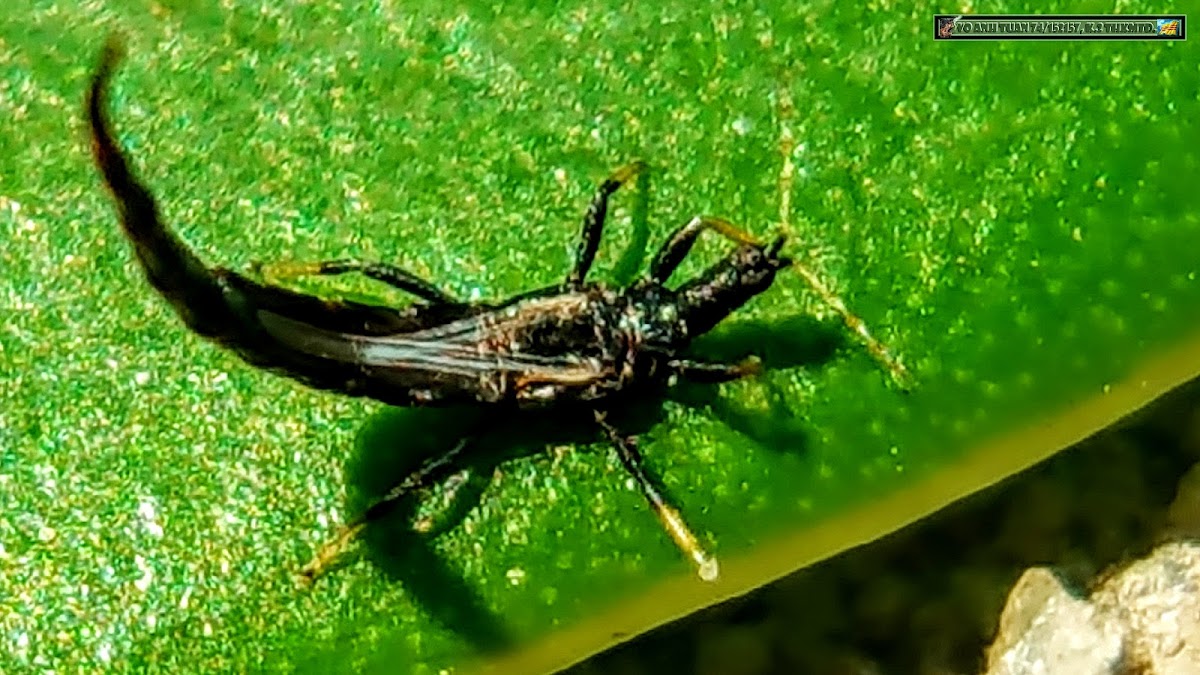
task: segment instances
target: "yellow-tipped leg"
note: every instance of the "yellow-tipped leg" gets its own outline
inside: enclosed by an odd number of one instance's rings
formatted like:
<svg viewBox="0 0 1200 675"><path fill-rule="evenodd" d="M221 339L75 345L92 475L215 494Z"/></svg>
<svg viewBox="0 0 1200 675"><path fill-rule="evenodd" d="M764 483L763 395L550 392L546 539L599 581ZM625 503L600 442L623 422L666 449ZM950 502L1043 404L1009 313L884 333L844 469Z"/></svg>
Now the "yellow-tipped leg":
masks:
<svg viewBox="0 0 1200 675"><path fill-rule="evenodd" d="M350 273L361 273L369 278L389 284L393 287L412 294L432 304L453 304L457 301L426 280L415 274L391 264L350 259L316 262L303 262L291 261L271 263L252 263L252 270L270 284L279 286L281 281L304 276L323 275L338 275Z"/></svg>
<svg viewBox="0 0 1200 675"><path fill-rule="evenodd" d="M707 230L712 231L736 243L746 245L759 245L758 239L749 233L726 220L711 216L696 216L673 235L671 239L694 239L703 231Z"/></svg>
<svg viewBox="0 0 1200 675"><path fill-rule="evenodd" d="M311 561L301 568L299 575L301 583L309 585L331 568L347 551L367 524L361 520L342 527L336 537L324 544L316 553Z"/></svg>
<svg viewBox="0 0 1200 675"><path fill-rule="evenodd" d="M619 185L625 183L645 169L646 163L641 160L636 160L623 166L610 175L606 182L612 182Z"/></svg>
<svg viewBox="0 0 1200 675"><path fill-rule="evenodd" d="M736 379L740 379L750 377L756 377L763 374L764 370L762 360L756 356L749 356L731 367L731 375Z"/></svg>
<svg viewBox="0 0 1200 675"><path fill-rule="evenodd" d="M650 479L642 465L642 457L636 446L636 437L624 435L606 422L604 413L596 411L596 420L612 442L624 466L632 476L657 517L675 544L696 567L698 576L704 581L713 582L719 577L719 566L716 559L702 548L698 540L677 510L668 504L662 494Z"/></svg>
<svg viewBox="0 0 1200 675"><path fill-rule="evenodd" d="M322 263L294 262L287 262L261 263L255 262L251 264L252 271L270 284L277 285L284 281L301 277L318 275L322 274Z"/></svg>
<svg viewBox="0 0 1200 675"><path fill-rule="evenodd" d="M751 356L735 364L708 363L687 359L679 359L670 361L668 365L679 376L695 382L716 383L727 382L760 375L763 371L762 361L758 357Z"/></svg>
<svg viewBox="0 0 1200 675"><path fill-rule="evenodd" d="M646 168L645 162L638 160L621 167L600 184L584 216L575 256L575 264L566 281L567 286L577 288L583 283L591 267L597 253L606 218L609 198L623 185Z"/></svg>
<svg viewBox="0 0 1200 675"><path fill-rule="evenodd" d="M417 470L408 475L372 504L358 517L340 529L337 535L317 551L312 560L298 572L303 583L311 583L318 577L330 569L350 547L361 532L370 523L375 522L393 512L399 501L419 489L427 487L453 473L462 454L484 427L486 423L477 423L471 433L461 439L448 451L426 459Z"/></svg>
<svg viewBox="0 0 1200 675"><path fill-rule="evenodd" d="M650 266L650 278L659 282L665 282L689 253L700 234L706 231L712 231L738 244L756 246L760 245L754 236L723 219L707 216L696 216L672 233L656 254Z"/></svg>
<svg viewBox="0 0 1200 675"><path fill-rule="evenodd" d="M698 575L702 580L710 582L715 581L719 576L719 565L716 558L707 553L700 545L697 539L676 509L664 504L657 504L650 502L652 507L666 530L678 547L696 566Z"/></svg>

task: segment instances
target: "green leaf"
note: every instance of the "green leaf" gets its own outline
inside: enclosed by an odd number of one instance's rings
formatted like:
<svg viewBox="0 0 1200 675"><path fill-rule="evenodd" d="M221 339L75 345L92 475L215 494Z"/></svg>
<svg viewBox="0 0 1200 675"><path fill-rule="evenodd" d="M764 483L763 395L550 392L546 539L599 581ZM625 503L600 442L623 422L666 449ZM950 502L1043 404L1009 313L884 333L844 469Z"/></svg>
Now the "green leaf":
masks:
<svg viewBox="0 0 1200 675"><path fill-rule="evenodd" d="M0 108L7 121L0 139L0 387L0 639L0 670L282 669L443 671L486 664L508 673L550 669L894 528L1034 462L1200 372L1197 276L1200 68L1194 43L933 43L929 13L828 2L793 8L674 2L506 7L475 3L112 3L107 7L19 0L0 20ZM658 526L615 459L587 425L559 419L490 434L465 476L408 512L428 533L412 534L401 517L367 534L362 558L302 592L289 576L356 507L468 426L471 411L397 410L317 392L253 369L188 332L141 278L86 151L79 105L104 35L120 27L131 52L116 80L112 106L120 135L172 224L210 262L239 269L254 260L366 257L398 262L466 298L500 298L562 279L590 192L613 169L638 156L654 167L642 208L634 190L620 193L594 277L625 282L665 234L698 212L723 216L767 237L786 219L801 256L916 374L915 391L902 394L795 275L787 275L696 348L711 356L763 355L769 368L762 378L714 388L680 390L628 413L649 463L724 570L718 584L701 583ZM336 279L306 289L404 302L364 280ZM677 277L694 274L727 246L705 240ZM987 11L1067 11L1069 7L1003 3ZM790 187L780 147L792 135Z"/></svg>

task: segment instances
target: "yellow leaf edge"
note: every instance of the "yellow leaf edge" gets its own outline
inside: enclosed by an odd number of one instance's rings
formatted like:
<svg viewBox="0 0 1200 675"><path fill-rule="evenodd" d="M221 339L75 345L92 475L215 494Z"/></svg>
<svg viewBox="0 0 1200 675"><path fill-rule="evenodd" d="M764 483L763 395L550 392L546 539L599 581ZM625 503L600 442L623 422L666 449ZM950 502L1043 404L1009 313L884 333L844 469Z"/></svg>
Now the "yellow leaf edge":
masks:
<svg viewBox="0 0 1200 675"><path fill-rule="evenodd" d="M554 672L690 613L745 593L846 550L880 538L1029 467L1114 423L1200 374L1200 332L1176 346L1143 359L1128 376L1105 391L1056 412L1018 430L988 441L965 453L962 460L933 473L914 484L834 518L758 546L752 554L723 560L720 580L705 584L689 573L671 577L631 601L621 603L575 625L551 633L532 646L476 662L465 670L503 675Z"/></svg>

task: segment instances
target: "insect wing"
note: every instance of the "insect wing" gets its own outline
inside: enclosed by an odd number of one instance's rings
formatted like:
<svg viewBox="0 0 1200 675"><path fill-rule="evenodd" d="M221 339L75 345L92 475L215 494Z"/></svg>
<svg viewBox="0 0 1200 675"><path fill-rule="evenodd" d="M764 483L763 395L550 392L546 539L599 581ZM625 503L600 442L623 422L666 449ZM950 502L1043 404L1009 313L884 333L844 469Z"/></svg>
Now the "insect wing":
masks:
<svg viewBox="0 0 1200 675"><path fill-rule="evenodd" d="M288 347L315 357L374 368L422 370L446 374L469 375L490 372L509 372L550 377L564 368L578 369L580 361L566 356L551 356L523 353L506 353L490 348L484 338L483 324L478 317L465 318L428 331L380 336L350 334L328 330L266 310L259 310L258 317L263 326L272 337Z"/></svg>

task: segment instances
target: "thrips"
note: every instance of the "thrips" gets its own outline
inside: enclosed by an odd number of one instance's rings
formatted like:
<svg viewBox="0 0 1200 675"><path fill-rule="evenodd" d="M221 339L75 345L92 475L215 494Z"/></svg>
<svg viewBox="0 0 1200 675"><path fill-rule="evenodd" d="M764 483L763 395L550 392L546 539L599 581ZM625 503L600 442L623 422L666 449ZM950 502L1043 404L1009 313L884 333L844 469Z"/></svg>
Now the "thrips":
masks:
<svg viewBox="0 0 1200 675"><path fill-rule="evenodd" d="M622 289L586 280L598 248L610 196L643 169L641 162L622 167L601 184L585 214L574 266L563 282L497 303L463 302L411 272L386 263L343 260L310 264L281 264L269 268L273 276L359 273L412 294L416 302L403 308L321 299L255 280L232 270L205 265L162 221L153 196L133 175L106 117L106 89L121 51L115 40L109 40L92 81L86 102L95 160L116 202L122 226L151 285L168 301L190 329L232 351L251 364L319 389L372 398L396 406L480 405L493 410L587 408L593 411L597 430L608 439L666 531L706 581L718 578L718 565L645 471L635 437L612 426L605 416L609 407L623 396L683 379L714 383L738 379L757 372L757 360L717 364L683 357L685 348L755 296L770 288L779 271L795 264L782 254L783 236L764 244L720 218L695 217L674 231L656 253L644 278ZM452 475L472 443L468 436L444 453L430 458L337 534L301 571L309 581L324 571L367 524L388 513L402 497ZM672 289L665 284L704 231L732 240L736 247L702 273ZM903 369L840 302L817 285L816 289L894 375L903 376ZM805 268L797 267L812 284L814 278Z"/></svg>

